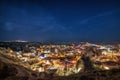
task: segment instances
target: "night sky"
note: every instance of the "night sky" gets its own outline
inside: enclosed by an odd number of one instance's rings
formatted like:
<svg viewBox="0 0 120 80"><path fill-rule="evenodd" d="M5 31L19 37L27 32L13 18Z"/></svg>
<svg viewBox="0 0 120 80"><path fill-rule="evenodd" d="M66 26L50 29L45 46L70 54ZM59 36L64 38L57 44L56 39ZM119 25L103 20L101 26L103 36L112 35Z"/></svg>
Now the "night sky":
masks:
<svg viewBox="0 0 120 80"><path fill-rule="evenodd" d="M0 41L18 40L35 41L44 41L42 42L49 41L54 41L58 42L69 41L74 41L103 42L120 42L120 1L118 0L68 0L0 0Z"/></svg>

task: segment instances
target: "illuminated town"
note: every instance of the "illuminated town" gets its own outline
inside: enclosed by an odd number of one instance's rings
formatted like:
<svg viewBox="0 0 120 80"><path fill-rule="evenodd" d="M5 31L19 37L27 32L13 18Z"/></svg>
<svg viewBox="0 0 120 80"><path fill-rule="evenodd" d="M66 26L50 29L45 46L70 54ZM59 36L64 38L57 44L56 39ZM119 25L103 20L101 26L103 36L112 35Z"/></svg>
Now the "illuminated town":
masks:
<svg viewBox="0 0 120 80"><path fill-rule="evenodd" d="M101 70L101 71L105 70L120 69L120 46L119 44L115 45L111 45L105 44L107 45L102 44L96 45L98 44L93 44L86 42L75 43L65 44L42 44L33 42L23 42L20 41L16 42L1 42L0 45L0 60L6 63L6 62L8 63L22 66L30 70L41 73L45 73L49 74L54 77L57 76L68 76L76 74L81 73L92 71ZM11 58L15 61L13 61L10 59L9 58ZM10 57L8 58L6 57Z"/></svg>
<svg viewBox="0 0 120 80"><path fill-rule="evenodd" d="M0 0L0 80L120 80L120 0Z"/></svg>

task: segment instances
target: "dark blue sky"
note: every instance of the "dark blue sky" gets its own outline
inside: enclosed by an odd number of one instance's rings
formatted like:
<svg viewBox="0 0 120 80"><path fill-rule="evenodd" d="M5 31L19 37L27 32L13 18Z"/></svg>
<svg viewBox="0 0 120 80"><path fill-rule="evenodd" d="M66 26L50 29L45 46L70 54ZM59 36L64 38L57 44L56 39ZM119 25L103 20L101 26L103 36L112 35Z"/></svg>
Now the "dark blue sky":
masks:
<svg viewBox="0 0 120 80"><path fill-rule="evenodd" d="M19 40L36 41L59 41L57 42L64 41L80 41L99 42L120 42L120 1L118 0L0 0L0 40L4 41L9 40L16 40L21 39Z"/></svg>

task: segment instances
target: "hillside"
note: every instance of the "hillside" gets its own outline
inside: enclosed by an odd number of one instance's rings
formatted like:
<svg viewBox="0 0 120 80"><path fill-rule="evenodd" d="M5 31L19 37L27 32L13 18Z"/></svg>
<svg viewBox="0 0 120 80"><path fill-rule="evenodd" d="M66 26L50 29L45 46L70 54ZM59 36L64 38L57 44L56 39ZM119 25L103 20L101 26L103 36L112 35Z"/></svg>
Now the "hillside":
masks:
<svg viewBox="0 0 120 80"><path fill-rule="evenodd" d="M20 65L21 62L18 60L16 60L16 59L4 54L0 53L0 80L43 80L41 79L46 80L52 80L50 79L55 80L119 80L120 76L120 70L113 70L105 71L107 70L101 71L95 71L95 70L90 72L86 72L80 73L73 75L64 77L54 76L49 75L51 74L43 73L39 73L34 71L28 70L30 69L23 67L25 66ZM28 64L24 64L22 65L26 65Z"/></svg>

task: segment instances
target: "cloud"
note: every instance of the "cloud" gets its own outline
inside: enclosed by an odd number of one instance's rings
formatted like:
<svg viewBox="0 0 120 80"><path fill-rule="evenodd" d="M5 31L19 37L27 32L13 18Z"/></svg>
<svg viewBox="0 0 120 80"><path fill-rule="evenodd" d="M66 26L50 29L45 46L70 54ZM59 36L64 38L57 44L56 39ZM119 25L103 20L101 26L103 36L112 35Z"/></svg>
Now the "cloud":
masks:
<svg viewBox="0 0 120 80"><path fill-rule="evenodd" d="M113 11L106 12L99 14L96 15L88 18L86 19L84 19L77 23L80 24L85 24L92 20L96 19L97 18L107 16L112 15L112 14L117 12L117 10L113 10Z"/></svg>
<svg viewBox="0 0 120 80"><path fill-rule="evenodd" d="M5 8L5 13L4 11L5 15L4 18L5 20L1 22L5 24L3 27L4 27L5 32L1 32L7 36L1 37L5 39L10 39L9 35L10 36L12 36L15 40L15 38L17 39L22 38L26 39L26 38L30 40L36 39L40 39L39 38L44 40L50 38L47 36L53 37L57 36L58 37L57 35L64 34L65 34L65 35L70 33L70 31L64 26L57 22L56 18L55 16L50 14L49 12L44 10L40 8L39 9L38 13L34 12L36 13L32 12L37 10L30 10L30 11L27 9L23 8L19 8L10 6L10 7Z"/></svg>

